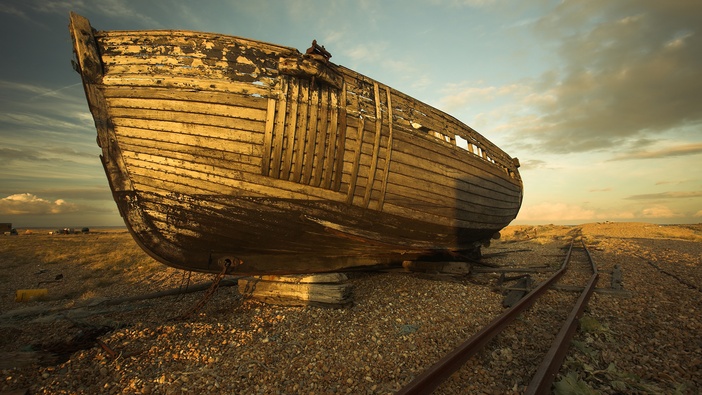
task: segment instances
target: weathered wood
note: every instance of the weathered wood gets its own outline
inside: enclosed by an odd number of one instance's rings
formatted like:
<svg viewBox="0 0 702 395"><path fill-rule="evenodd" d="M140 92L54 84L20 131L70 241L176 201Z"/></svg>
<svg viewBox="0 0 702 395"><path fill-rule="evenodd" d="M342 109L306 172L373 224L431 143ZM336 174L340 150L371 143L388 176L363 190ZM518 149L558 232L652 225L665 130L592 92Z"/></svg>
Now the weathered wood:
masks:
<svg viewBox="0 0 702 395"><path fill-rule="evenodd" d="M622 290L623 288L623 277L622 273L621 266L617 264L614 267L611 274L611 288L615 290Z"/></svg>
<svg viewBox="0 0 702 395"><path fill-rule="evenodd" d="M360 162L362 151L363 140L363 136L365 125L365 118L360 118L360 124L358 128L358 137L356 141L356 145L352 167L351 169L350 184L347 195L347 203L352 205L356 192L356 188L358 181Z"/></svg>
<svg viewBox="0 0 702 395"><path fill-rule="evenodd" d="M70 23L69 28L73 39L79 67L84 80L88 83L98 83L103 76L101 61L93 34L93 30L87 19L72 12L70 14Z"/></svg>
<svg viewBox="0 0 702 395"><path fill-rule="evenodd" d="M300 77L308 79L313 77L315 82L329 84L338 89L340 89L343 82L343 77L329 66L321 62L304 57L297 56L292 58L280 58L278 68L281 73Z"/></svg>
<svg viewBox="0 0 702 395"><path fill-rule="evenodd" d="M380 198L379 196L377 209L382 210L387 190L390 166L392 162L393 140L393 127L394 121L392 107L392 97L390 88L386 86L388 115L388 139L386 147L386 155L384 163Z"/></svg>
<svg viewBox="0 0 702 395"><path fill-rule="evenodd" d="M471 270L471 266L469 262L439 261L403 261L403 267L407 270L415 272L434 273L450 274L455 275L465 275L469 274Z"/></svg>
<svg viewBox="0 0 702 395"><path fill-rule="evenodd" d="M271 152L272 148L273 136L273 131L275 119L275 113L276 101L273 99L268 99L267 113L266 118L266 122L264 134L264 140L263 147L264 151L261 166L261 170L263 175L268 175L270 171Z"/></svg>
<svg viewBox="0 0 702 395"><path fill-rule="evenodd" d="M82 74L86 92L96 123L105 169L121 213L139 243L154 257L169 265L219 273L222 258L238 263L229 269L238 273L295 273L336 270L352 266L391 262L472 247L514 219L521 203L522 183L514 160L472 129L448 115L361 74L291 48L223 35L180 31L94 32L87 21L77 19L73 31L79 65L91 63L90 56L97 56L98 74Z"/></svg>
<svg viewBox="0 0 702 395"><path fill-rule="evenodd" d="M503 307L509 308L516 304L520 300L526 295L534 282L532 278L528 276L523 277L516 282L514 286L517 289L510 289L504 299L502 303Z"/></svg>
<svg viewBox="0 0 702 395"><path fill-rule="evenodd" d="M371 192L373 189L378 162L378 158L380 149L380 143L383 120L382 116L380 98L379 87L378 83L374 83L374 95L376 107L375 110L376 117L375 122L375 135L373 146L373 150L370 168L363 203L364 207L369 207Z"/></svg>
<svg viewBox="0 0 702 395"><path fill-rule="evenodd" d="M295 305L309 305L344 306L352 303L352 285L346 282L346 276L341 274L326 274L310 276L275 276L271 275L245 278L239 281L239 292L244 295L259 299L272 304Z"/></svg>
<svg viewBox="0 0 702 395"><path fill-rule="evenodd" d="M329 137L326 146L325 158L323 168L323 174L320 186L328 189L332 186L333 171L337 158L335 158L335 152L338 130L338 103L339 95L338 91L332 90L330 92L329 115L329 122L328 131Z"/></svg>

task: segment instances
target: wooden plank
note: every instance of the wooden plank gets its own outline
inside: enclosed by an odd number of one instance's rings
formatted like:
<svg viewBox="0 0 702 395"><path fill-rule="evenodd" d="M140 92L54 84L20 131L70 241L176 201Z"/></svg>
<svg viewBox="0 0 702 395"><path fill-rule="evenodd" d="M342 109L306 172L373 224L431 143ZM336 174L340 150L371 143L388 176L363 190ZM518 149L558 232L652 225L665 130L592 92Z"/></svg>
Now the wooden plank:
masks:
<svg viewBox="0 0 702 395"><path fill-rule="evenodd" d="M202 147L197 147L161 142L157 144L150 143L146 143L141 139L119 136L120 145L124 151L130 151L137 154L145 153L150 155L163 154L169 157L203 164L211 166L216 166L226 169L232 169L241 170L252 173L256 173L261 166L261 162L260 158L248 155L244 155L223 150L203 150Z"/></svg>
<svg viewBox="0 0 702 395"><path fill-rule="evenodd" d="M382 128L382 116L380 96L378 83L374 83L375 113L376 114L375 121L375 137L374 141L370 172L363 203L364 207L369 207L371 193L375 179L375 174L377 167L377 163L380 147L380 140Z"/></svg>
<svg viewBox="0 0 702 395"><path fill-rule="evenodd" d="M276 100L270 98L268 101L266 121L264 134L263 151L263 157L261 163L261 171L263 175L268 175L270 170L271 155L273 140L273 130L275 122Z"/></svg>
<svg viewBox="0 0 702 395"><path fill-rule="evenodd" d="M167 133L145 129L118 126L116 141L120 144L126 143L143 148L149 148L179 151L186 153L225 160L235 158L246 163L260 163L261 157L261 147L256 144L247 143L209 137L195 136L184 136L174 133Z"/></svg>
<svg viewBox="0 0 702 395"><path fill-rule="evenodd" d="M388 115L388 141L386 147L386 155L382 179L381 190L377 208L380 212L382 210L387 189L389 174L389 170L392 163L391 161L393 146L393 125L394 121L393 117L392 100L391 89L386 86Z"/></svg>
<svg viewBox="0 0 702 395"><path fill-rule="evenodd" d="M520 186L503 170L495 167L478 158L465 158L471 160L463 160L445 153L444 155L425 150L425 147L414 145L414 141L410 142L406 141L400 133L395 133L394 163L398 166L405 166L413 168L431 169L435 174L456 179L475 177L493 183L498 187L507 191L517 192L521 190Z"/></svg>
<svg viewBox="0 0 702 395"><path fill-rule="evenodd" d="M132 119L139 121L161 121L173 123L178 123L195 128L199 125L206 127L224 128L230 131L224 134L217 132L217 137L231 137L234 141L247 134L264 134L265 130L265 123L261 120L238 119L229 117L223 117L212 115L205 115L174 111L162 111L150 109L129 108L119 107L111 107L111 114L113 118ZM213 131L204 129L199 132Z"/></svg>
<svg viewBox="0 0 702 395"><path fill-rule="evenodd" d="M157 131L163 134L172 134L185 141L192 139L203 138L212 138L234 142L239 142L260 145L259 150L262 148L264 126L262 122L260 132L237 130L222 127L198 124L148 119L124 118L114 118L114 125L121 126L137 129Z"/></svg>
<svg viewBox="0 0 702 395"><path fill-rule="evenodd" d="M308 123L309 101L309 94L310 86L309 81L301 80L300 83L300 101L298 113L298 118L296 134L296 146L294 158L292 165L292 169L293 169L291 181L300 182L304 163L305 145L308 139Z"/></svg>
<svg viewBox="0 0 702 395"><path fill-rule="evenodd" d="M227 191L217 189L216 185L226 186L249 192L255 192L259 195L275 197L282 199L299 199L306 202L312 199L323 199L331 201L343 201L344 195L337 192L319 188L312 188L298 183L261 176L257 173L243 172L245 171L233 172L226 169L221 170L200 164L195 164L179 161L173 158L152 156L151 158L140 155L130 158L130 166L139 167L145 175L153 174L164 179L178 180L182 178L185 183L187 179L196 180L201 184L211 186L202 189L226 196ZM193 186L192 194L199 194L198 190L199 186Z"/></svg>
<svg viewBox="0 0 702 395"><path fill-rule="evenodd" d="M455 187L441 185L424 181L408 176L393 174L392 181L389 185L388 199L397 201L405 199L410 200L416 197L419 202L424 202L428 204L435 203L442 201L449 201L454 202L453 205L458 206L465 204L481 206L484 210L493 209L514 209L515 202L518 202L518 194L511 196L504 196L493 191L479 186L474 186L465 190L461 190Z"/></svg>
<svg viewBox="0 0 702 395"><path fill-rule="evenodd" d="M101 61L94 36L92 27L87 19L75 13L71 12L69 17L70 21L69 27L73 40L74 49L83 80L88 83L99 83L103 76Z"/></svg>
<svg viewBox="0 0 702 395"><path fill-rule="evenodd" d="M470 264L466 262L461 262L447 261L443 262L429 261L403 261L403 268L412 272L431 273L436 273L456 275L466 275L470 273Z"/></svg>
<svg viewBox="0 0 702 395"><path fill-rule="evenodd" d="M179 89L175 88L169 89L161 87L150 87L145 89L141 89L131 86L111 86L104 91L107 98L157 99L168 100L185 100L189 102L220 104L231 106L251 108L266 109L268 99L248 94L241 94L225 92L211 91L201 91L189 89ZM275 100L279 97L271 97Z"/></svg>
<svg viewBox="0 0 702 395"><path fill-rule="evenodd" d="M274 129L274 137L272 151L272 161L271 170L269 174L272 177L279 178L282 159L283 142L287 113L287 97L289 89L289 84L287 79L281 79L281 87L282 91L279 97Z"/></svg>
<svg viewBox="0 0 702 395"><path fill-rule="evenodd" d="M305 184L312 184L312 173L315 166L315 150L318 143L320 133L318 130L319 125L320 99L320 90L317 86L311 89L310 100L310 106L308 126L308 140L304 156L305 160L304 169L301 182Z"/></svg>
<svg viewBox="0 0 702 395"><path fill-rule="evenodd" d="M296 127L298 119L298 110L300 87L300 82L294 79L290 81L292 87L289 100L290 108L285 127L285 140L283 149L284 157L282 160L280 179L289 179L291 169L296 131Z"/></svg>
<svg viewBox="0 0 702 395"><path fill-rule="evenodd" d="M211 116L227 118L261 121L265 120L267 115L266 111L269 100L259 98L256 107L232 105L228 103L224 104L208 103L204 103L190 100L185 94L180 100L166 99L136 98L122 98L114 97L109 99L110 107L145 109L160 111L182 112L190 114L194 116ZM191 122L197 123L197 119L192 119ZM253 100L247 104L254 105Z"/></svg>
<svg viewBox="0 0 702 395"><path fill-rule="evenodd" d="M287 275L270 275L256 276L256 278L266 281L273 281L291 283L301 283L305 284L314 283L342 283L347 281L348 277L342 273L317 273L315 274Z"/></svg>
<svg viewBox="0 0 702 395"><path fill-rule="evenodd" d="M229 172L218 172L214 174L208 169L204 169L199 165L183 163L164 158L159 161L150 161L134 157L129 159L129 166L133 173L132 178L143 185L151 185L162 189L163 193L173 192L194 195L211 193L220 196L257 196L274 197L280 199L298 199L306 202L311 198L341 201L343 195L324 189L312 189L300 184L242 172L235 175L239 178L231 177Z"/></svg>
<svg viewBox="0 0 702 395"><path fill-rule="evenodd" d="M347 192L347 204L353 204L354 200L355 192L358 180L358 176L360 160L362 151L363 140L363 136L365 125L365 119L361 116L357 131L358 137L356 141L356 147L351 172L349 188Z"/></svg>
<svg viewBox="0 0 702 395"><path fill-rule="evenodd" d="M352 302L352 284L299 284L258 280L254 278L246 278L239 280L239 291L242 295L249 296L274 304L291 305L344 306Z"/></svg>
<svg viewBox="0 0 702 395"><path fill-rule="evenodd" d="M317 141L315 153L315 165L314 176L311 185L320 187L324 170L324 157L325 147L327 143L327 138L329 127L328 123L330 110L329 106L330 100L330 89L322 88L320 92L321 99L319 104L320 110L320 119L318 123L317 137Z"/></svg>
<svg viewBox="0 0 702 395"><path fill-rule="evenodd" d="M156 86L168 89L184 89L229 93L266 98L276 95L269 85L258 85L248 82L231 81L230 79L215 79L200 77L193 77L175 76L168 74L145 74L141 73L131 74L106 74L102 79L102 83L109 87L126 87L149 88Z"/></svg>
<svg viewBox="0 0 702 395"><path fill-rule="evenodd" d="M331 188L334 165L335 153L338 129L338 121L339 105L338 107L339 94L337 90L330 89L330 103L329 110L331 114L329 122L329 138L327 144L323 170L323 174L321 186L327 189Z"/></svg>
<svg viewBox="0 0 702 395"><path fill-rule="evenodd" d="M184 30L143 30L139 31L129 30L125 31L115 30L109 31L100 31L95 35L106 45L121 45L135 42L135 41L159 43L172 43L175 45L184 45L191 42L214 41L221 41L223 46L230 46L255 47L263 53L272 54L286 54L299 53L296 48L288 47L235 36L212 33L190 31Z"/></svg>
<svg viewBox="0 0 702 395"><path fill-rule="evenodd" d="M346 84L343 83L339 105L339 136L337 140L336 155L335 153L336 163L336 167L334 170L334 184L332 189L339 192L342 180L345 152L347 122L346 103L347 95Z"/></svg>
<svg viewBox="0 0 702 395"><path fill-rule="evenodd" d="M492 221L481 221L470 219L458 219L452 216L444 216L428 213L425 211L396 205L387 200L385 201L384 208L385 213L397 215L414 220L422 221L431 224L460 228L475 229L491 229L500 228L508 225L514 216L507 217L495 217ZM505 220L500 222L500 218Z"/></svg>

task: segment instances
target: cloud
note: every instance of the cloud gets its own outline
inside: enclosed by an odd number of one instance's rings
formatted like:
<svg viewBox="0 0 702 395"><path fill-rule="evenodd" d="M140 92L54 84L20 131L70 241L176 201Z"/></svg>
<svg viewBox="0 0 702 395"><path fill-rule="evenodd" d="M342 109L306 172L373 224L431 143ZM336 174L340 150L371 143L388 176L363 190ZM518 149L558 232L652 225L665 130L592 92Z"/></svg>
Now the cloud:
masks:
<svg viewBox="0 0 702 395"><path fill-rule="evenodd" d="M25 3L33 11L37 12L59 14L63 16L68 15L68 11L73 11L94 14L100 14L112 17L116 17L139 21L152 28L160 26L155 20L136 10L134 6L128 2L123 0L102 0L97 2L81 0L72 1L54 0L30 0Z"/></svg>
<svg viewBox="0 0 702 395"><path fill-rule="evenodd" d="M553 166L553 165L546 161L538 159L527 159L525 160L520 160L520 171L529 170L543 169L554 170L558 168Z"/></svg>
<svg viewBox="0 0 702 395"><path fill-rule="evenodd" d="M463 82L457 83L449 84L442 89L443 96L439 101L440 107L449 113L462 108L468 107L472 105L479 104L504 98L524 97L528 99L533 97L528 95L530 90L527 85L519 84L512 84L501 86L485 86L480 82L474 83Z"/></svg>
<svg viewBox="0 0 702 395"><path fill-rule="evenodd" d="M702 191L693 191L691 192L665 192L661 193L649 194L634 195L624 198L630 200L653 200L670 199L693 198L697 198L702 197Z"/></svg>
<svg viewBox="0 0 702 395"><path fill-rule="evenodd" d="M696 218L702 217L702 210L700 210L696 212L693 216L693 217L697 217Z"/></svg>
<svg viewBox="0 0 702 395"><path fill-rule="evenodd" d="M523 207L520 211L518 218L521 221L549 221L553 222L566 221L581 221L594 220L596 211L582 208L578 206L561 203L546 202L534 205Z"/></svg>
<svg viewBox="0 0 702 395"><path fill-rule="evenodd" d="M686 144L670 147L655 151L646 151L629 153L617 156L609 160L611 161L637 159L652 159L672 157L679 156L694 155L702 153L702 143L696 143L692 144Z"/></svg>
<svg viewBox="0 0 702 395"><path fill-rule="evenodd" d="M562 64L541 77L532 89L553 100L544 100L534 105L533 110L539 114L539 128L520 130L520 137L534 140L533 146L546 152L563 153L604 150L621 145L622 141L653 136L702 122L702 112L698 104L702 101L702 35L698 17L702 12L702 2L684 1L593 0L586 2L562 2L533 25L545 46L553 47Z"/></svg>
<svg viewBox="0 0 702 395"><path fill-rule="evenodd" d="M53 201L46 200L29 193L14 194L0 200L0 214L5 215L36 215L59 214L72 213L78 211L78 206L61 199Z"/></svg>
<svg viewBox="0 0 702 395"><path fill-rule="evenodd" d="M679 217L683 216L679 213L675 212L666 206L660 205L650 207L646 208L641 211L641 216L645 218L667 218Z"/></svg>
<svg viewBox="0 0 702 395"><path fill-rule="evenodd" d="M596 209L591 209L576 205L558 202L545 202L540 204L523 206L516 220L521 223L572 223L577 222L582 223L590 221L621 220L641 220L681 218L686 216L678 212L665 205L659 204L644 207L638 210ZM702 216L702 210L693 216L697 217Z"/></svg>

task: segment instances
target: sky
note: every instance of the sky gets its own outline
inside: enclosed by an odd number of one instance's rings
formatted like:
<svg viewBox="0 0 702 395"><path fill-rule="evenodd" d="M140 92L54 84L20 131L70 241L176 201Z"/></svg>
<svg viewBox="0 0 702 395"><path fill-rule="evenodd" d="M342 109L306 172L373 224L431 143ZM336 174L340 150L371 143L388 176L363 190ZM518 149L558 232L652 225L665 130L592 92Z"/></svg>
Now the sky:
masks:
<svg viewBox="0 0 702 395"><path fill-rule="evenodd" d="M72 47L67 27L69 10L87 17L94 28L101 30L181 29L221 33L260 40L305 50L314 38L333 54L332 61L355 70L444 111L480 132L510 155L520 159L525 201L513 224L573 224L610 221L665 223L702 223L702 0L584 0L580 1L522 0L256 0L203 1L171 0L0 0L0 222L12 222L15 227L123 226L100 163L95 130L78 75L71 67Z"/></svg>

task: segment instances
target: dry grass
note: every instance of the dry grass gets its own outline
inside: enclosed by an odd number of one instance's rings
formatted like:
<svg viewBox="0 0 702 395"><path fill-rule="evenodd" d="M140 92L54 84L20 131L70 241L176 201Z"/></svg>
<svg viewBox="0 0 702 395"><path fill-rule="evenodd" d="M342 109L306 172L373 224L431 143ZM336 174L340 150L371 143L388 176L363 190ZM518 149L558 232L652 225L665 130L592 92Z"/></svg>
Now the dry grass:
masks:
<svg viewBox="0 0 702 395"><path fill-rule="evenodd" d="M122 229L97 232L86 234L52 235L36 230L15 236L0 237L0 254L2 265L0 272L0 311L5 312L19 307L14 300L17 289L49 288L49 294L41 300L29 303L50 302L67 304L96 297L120 297L132 292L147 292L155 286L168 286L179 283L183 273L167 267L151 258L138 247L128 232ZM56 276L63 276L60 280L56 281Z"/></svg>

